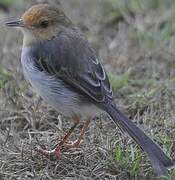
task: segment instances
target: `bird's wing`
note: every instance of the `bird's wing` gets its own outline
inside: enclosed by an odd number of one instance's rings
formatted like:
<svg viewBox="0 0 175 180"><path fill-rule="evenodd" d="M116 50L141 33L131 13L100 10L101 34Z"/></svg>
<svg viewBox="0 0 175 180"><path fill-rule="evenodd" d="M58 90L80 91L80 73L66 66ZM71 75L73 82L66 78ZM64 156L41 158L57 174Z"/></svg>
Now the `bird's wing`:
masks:
<svg viewBox="0 0 175 180"><path fill-rule="evenodd" d="M51 42L46 45L45 49L51 49L47 54L52 54L51 57L45 58L41 58L41 63L47 72L60 78L73 87L77 90L84 93L90 97L97 102L104 102L106 99L111 101L113 96L112 89L109 82L107 75L101 64L97 55L93 48L92 48L84 37L80 34L74 31L66 32L60 34L55 40Z"/></svg>

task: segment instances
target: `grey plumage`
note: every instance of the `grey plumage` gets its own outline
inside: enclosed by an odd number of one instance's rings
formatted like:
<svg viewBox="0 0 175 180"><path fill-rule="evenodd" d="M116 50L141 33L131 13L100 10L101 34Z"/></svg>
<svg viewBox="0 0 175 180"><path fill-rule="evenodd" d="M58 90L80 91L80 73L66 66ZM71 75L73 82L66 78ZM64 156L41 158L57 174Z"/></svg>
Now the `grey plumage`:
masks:
<svg viewBox="0 0 175 180"><path fill-rule="evenodd" d="M105 71L102 66L96 53L83 35L72 23L65 15L61 8L54 7L47 4L43 4L34 6L24 13L21 20L13 21L5 24L12 27L20 27L24 34L24 40L21 61L25 77L42 97L59 112L70 117L82 117L88 119L85 129L86 129L89 123L89 119L93 117L98 111L106 111L117 125L128 133L145 152L149 158L156 173L160 176L164 176L168 173L167 168L174 166L174 161L167 157L160 147L153 142L150 138L120 111L117 108L113 99L112 89ZM59 144L53 152L57 155L59 155ZM60 143L63 145L67 139L65 139ZM80 136L78 143L81 139Z"/></svg>
<svg viewBox="0 0 175 180"><path fill-rule="evenodd" d="M36 43L26 48L24 47L22 51L22 63L25 75L30 81L37 90L41 89L39 93L42 97L48 101L48 92L49 92L47 86L51 86L50 90L51 92L55 91L56 94L60 94L60 86L64 86L71 92L64 92L67 96L64 100L66 103L69 99L68 106L74 108L73 104L73 100L81 106L85 104L93 106L98 102L112 101L112 90L105 72L99 61L97 56L94 50L90 46L87 41L77 28L73 28L71 29L66 29L62 32L58 34L58 36L49 41L41 42ZM57 99L59 105L63 103L61 97ZM44 80L45 85L42 84ZM49 100L49 102L52 106L53 100L51 104ZM44 90L45 87L48 90ZM76 113L76 107L74 113ZM56 99L53 97L54 101ZM46 92L46 94L42 93ZM41 77L43 80L42 82Z"/></svg>
<svg viewBox="0 0 175 180"><path fill-rule="evenodd" d="M98 109L106 110L112 118L116 124L129 133L129 134L139 145L146 153L150 159L153 166L158 175L167 175L167 168L173 166L174 162L164 154L164 152L131 121L118 110L114 104L111 86L110 85L106 73L101 65L95 52L90 46L85 38L76 29L72 28L59 33L57 37L55 37L50 41L40 42L31 46L26 49L23 49L22 62L25 74L26 74L27 78L42 97L59 111L69 116L76 115L94 115Z"/></svg>

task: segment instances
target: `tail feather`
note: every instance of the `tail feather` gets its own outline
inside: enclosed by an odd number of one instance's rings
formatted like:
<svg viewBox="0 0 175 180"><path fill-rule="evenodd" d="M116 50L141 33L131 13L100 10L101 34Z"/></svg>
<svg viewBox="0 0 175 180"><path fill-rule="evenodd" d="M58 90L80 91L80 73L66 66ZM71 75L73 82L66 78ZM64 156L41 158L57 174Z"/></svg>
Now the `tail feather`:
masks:
<svg viewBox="0 0 175 180"><path fill-rule="evenodd" d="M166 169L175 165L175 162L168 157L154 141L152 140L140 129L130 120L119 110L114 105L110 105L105 108L107 112L111 117L115 123L128 133L136 142L145 152L149 158L154 169L158 176L166 176L168 172Z"/></svg>

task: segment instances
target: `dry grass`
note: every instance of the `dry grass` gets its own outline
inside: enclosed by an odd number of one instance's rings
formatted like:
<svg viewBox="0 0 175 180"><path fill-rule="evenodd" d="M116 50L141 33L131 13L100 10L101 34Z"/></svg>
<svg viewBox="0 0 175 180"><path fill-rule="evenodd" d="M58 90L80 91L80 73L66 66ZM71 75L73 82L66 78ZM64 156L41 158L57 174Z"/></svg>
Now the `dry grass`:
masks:
<svg viewBox="0 0 175 180"><path fill-rule="evenodd" d="M142 178L154 180L155 176L147 159L129 137L118 130L106 114L94 119L84 141L79 149L63 150L63 157L61 160L53 159L49 159L35 152L35 147L40 146L47 149L52 149L56 143L64 134L72 124L71 120L61 116L48 105L36 96L25 81L22 74L20 66L20 53L22 41L22 36L20 33L2 28L0 30L0 121L0 179L41 179L43 180L52 179L138 179ZM170 155L175 159L175 117L175 68L173 36L173 12L174 2L170 1L172 9L168 11L165 3L160 0L158 5L154 4L154 8L145 6L139 7L135 1L136 4L128 4L127 8L122 3L123 1L97 1L64 0L62 3L67 13L75 22L81 26L87 35L90 41L98 51L108 72L114 88L116 101L120 108L155 140L159 143L166 153ZM16 0L20 5L11 5L9 9L11 17L19 15L28 7L36 1L29 1L27 2ZM175 171L171 170L168 179L175 179ZM71 139L75 139L79 131L79 126ZM7 14L0 13L1 19L7 18ZM87 25L90 31L87 30Z"/></svg>

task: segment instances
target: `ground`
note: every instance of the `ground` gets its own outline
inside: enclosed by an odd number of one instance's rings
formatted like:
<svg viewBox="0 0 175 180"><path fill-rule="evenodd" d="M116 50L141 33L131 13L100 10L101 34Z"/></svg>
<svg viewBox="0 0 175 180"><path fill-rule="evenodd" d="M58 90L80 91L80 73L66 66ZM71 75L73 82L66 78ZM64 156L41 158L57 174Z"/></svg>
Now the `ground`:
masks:
<svg viewBox="0 0 175 180"><path fill-rule="evenodd" d="M20 61L20 57L22 42L22 34L18 31L5 28L3 25L4 20L9 18L18 17L31 5L43 1L41 0L36 1L8 0L0 0L0 179L8 180L31 179L41 180L54 179L122 179L157 179L147 158L136 144L125 133L120 131L113 123L111 119L105 114L100 115L93 120L84 140L79 149L63 150L63 159L49 159L39 154L34 150L37 145L47 149L52 149L57 141L62 137L72 124L71 120L59 114L51 107L40 99L24 79L21 69ZM126 0L82 0L62 0L61 3L64 8L66 13L82 30L86 35L90 42L97 51L108 74L113 87L116 103L121 110L153 139L154 139L171 158L175 159L175 49L175 2L172 0L134 0L130 1ZM166 179L175 179L175 170L170 170L169 175ZM77 137L81 124L71 138L72 141ZM51 0L50 3L58 3L58 1Z"/></svg>

